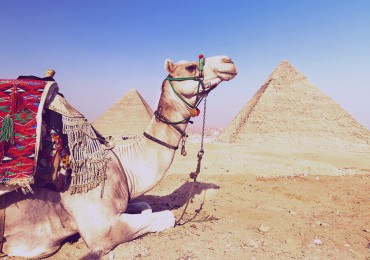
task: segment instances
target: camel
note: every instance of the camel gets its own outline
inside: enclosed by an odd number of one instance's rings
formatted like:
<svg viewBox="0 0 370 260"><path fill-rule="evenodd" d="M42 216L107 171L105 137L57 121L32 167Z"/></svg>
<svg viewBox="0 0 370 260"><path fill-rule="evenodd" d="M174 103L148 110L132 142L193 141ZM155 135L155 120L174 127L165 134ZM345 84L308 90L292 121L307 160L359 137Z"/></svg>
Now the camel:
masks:
<svg viewBox="0 0 370 260"><path fill-rule="evenodd" d="M174 63L168 58L165 62L165 68L170 76L163 81L161 94L157 109L158 113L151 120L143 136L133 143L128 145L118 145L109 151L110 160L107 166L103 198L99 188L95 188L85 193L58 192L40 187L34 187L33 194L29 193L25 195L20 192L13 191L4 195L6 203L6 212L3 251L7 256L17 256L29 258L43 258L52 255L61 247L64 240L73 235L79 233L89 250L90 256L97 258L106 254L118 245L136 238L150 232L156 232L175 227L175 218L173 213L168 210L153 213L150 206L145 203L131 203L129 202L153 188L164 176L171 164L178 146L189 121L190 105L195 104L205 95L218 86L221 82L233 79L237 74L237 69L232 60L225 56L204 57L205 63L184 61ZM175 125L163 122L167 120L173 122L182 122Z"/></svg>

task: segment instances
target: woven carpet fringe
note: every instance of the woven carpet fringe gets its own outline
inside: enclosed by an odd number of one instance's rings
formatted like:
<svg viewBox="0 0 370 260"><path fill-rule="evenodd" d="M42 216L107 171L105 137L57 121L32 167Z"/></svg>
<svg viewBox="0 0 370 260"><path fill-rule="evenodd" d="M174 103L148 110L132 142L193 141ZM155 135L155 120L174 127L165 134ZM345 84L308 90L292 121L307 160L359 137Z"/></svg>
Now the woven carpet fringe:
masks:
<svg viewBox="0 0 370 260"><path fill-rule="evenodd" d="M96 187L100 184L104 185L106 174L107 163L111 159L107 158L108 151L99 141L91 126L85 118L71 118L64 116L62 117L63 123L63 133L68 135L68 146L70 150L70 161L72 169L72 177L70 189L72 194L77 193L86 192Z"/></svg>

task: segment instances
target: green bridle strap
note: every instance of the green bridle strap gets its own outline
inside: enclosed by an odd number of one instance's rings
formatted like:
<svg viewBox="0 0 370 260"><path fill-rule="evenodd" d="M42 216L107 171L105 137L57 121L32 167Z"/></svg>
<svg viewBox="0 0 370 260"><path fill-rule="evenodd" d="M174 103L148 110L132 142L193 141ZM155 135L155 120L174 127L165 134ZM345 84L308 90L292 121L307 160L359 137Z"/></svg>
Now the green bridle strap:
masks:
<svg viewBox="0 0 370 260"><path fill-rule="evenodd" d="M199 76L197 77L185 77L175 78L167 77L172 89L177 96L189 107L193 109L198 107L204 96L199 100L199 95L200 87L203 83L204 78L203 74L205 62L205 57L201 54L199 57ZM195 104L193 105L186 101L183 96L182 96L177 92L172 83L172 81L185 81L187 80L191 80L198 81L198 85ZM187 121L191 118L189 116L188 120L185 120L186 122ZM180 122L185 122L184 121Z"/></svg>
<svg viewBox="0 0 370 260"><path fill-rule="evenodd" d="M168 80L173 91L179 99L183 101L189 108L194 109L198 107L202 100L203 100L204 96L203 97L199 99L200 87L201 86L203 86L203 82L204 78L203 73L205 63L205 59L202 54L199 57L199 76L189 77L181 77L177 78L167 77L166 80ZM191 80L198 81L198 85L197 90L195 104L193 105L186 101L184 97L179 93L176 90L172 83L172 81L188 81L186 80ZM171 124L179 124L186 123L190 122L191 116L188 117L182 120L175 122L166 122L164 123ZM165 121L160 120L163 122Z"/></svg>
<svg viewBox="0 0 370 260"><path fill-rule="evenodd" d="M198 80L198 78L196 77L189 77L175 78L167 77L167 80L175 81L179 81L194 80Z"/></svg>
<svg viewBox="0 0 370 260"><path fill-rule="evenodd" d="M170 84L172 89L177 96L189 107L192 108L196 108L199 104L201 102L198 102L199 96L199 92L202 80L203 79L197 79L196 77L180 78L172 78L168 77L167 80L168 80ZM177 92L172 83L172 81L184 81L187 80L196 80L199 82L198 85L196 97L196 101L194 105L193 105L188 102Z"/></svg>
<svg viewBox="0 0 370 260"><path fill-rule="evenodd" d="M180 121L174 122L169 121L166 117L161 114L161 111L155 111L154 114L156 119L175 128L181 135L182 141L182 146L181 153L184 157L186 155L185 146L187 135L182 129L177 126L177 124L188 123L188 122L192 123L194 122L190 121L191 117L195 116L199 114L199 109L197 109L198 105L200 104L204 97L208 95L209 91L206 91L203 81L204 77L203 73L205 62L204 56L201 54L199 57L199 75L194 77L187 77L175 78L167 77L166 80L168 80L170 84L172 89L179 99L183 101L191 109L190 116ZM198 81L198 86L196 96L195 104L193 105L186 101L186 100L181 94L177 92L172 83L172 81L185 81L190 80ZM159 144L171 149L175 150L179 147L172 146L144 132L144 136L149 139ZM204 95L199 99L200 90L200 86L202 86ZM195 109L196 115L193 113Z"/></svg>

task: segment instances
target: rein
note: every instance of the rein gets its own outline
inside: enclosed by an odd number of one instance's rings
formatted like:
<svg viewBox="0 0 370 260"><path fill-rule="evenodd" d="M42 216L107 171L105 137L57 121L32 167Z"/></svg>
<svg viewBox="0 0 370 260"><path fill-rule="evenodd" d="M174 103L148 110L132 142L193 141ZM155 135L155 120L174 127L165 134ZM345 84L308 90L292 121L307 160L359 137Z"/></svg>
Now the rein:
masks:
<svg viewBox="0 0 370 260"><path fill-rule="evenodd" d="M203 157L204 153L203 145L204 145L205 122L206 112L206 107L207 95L206 93L204 101L203 121L202 129L201 142L201 146L197 156L198 158L197 167L195 172L191 172L190 174L190 178L194 180L191 187L189 191L187 201L183 211L179 219L176 220L175 224L178 225L183 225L187 223L189 221L182 223L181 222L185 214L191 198L195 184L197 181L197 176L199 175L201 166L201 161Z"/></svg>
<svg viewBox="0 0 370 260"><path fill-rule="evenodd" d="M168 77L166 78L169 82L173 91L179 99L185 103L190 109L190 116L179 121L172 122L163 115L158 110L154 112L155 117L160 121L166 124L170 125L178 131L181 135L182 143L181 155L186 156L185 143L188 136L184 131L180 129L177 125L190 122L191 117L198 116L199 114L199 109L197 108L203 99L204 97L204 104L203 121L201 141L201 146L197 156L198 160L197 165L195 172L190 172L190 178L194 180L190 189L185 207L179 219L174 223L177 225L183 225L188 222L181 223L182 219L185 214L190 201L191 196L196 182L197 182L197 177L200 173L201 163L204 153L203 146L205 127L206 107L206 102L209 91L205 91L203 70L204 70L205 59L204 59L203 55L199 55L199 76L191 77L174 78ZM172 83L172 81L185 81L190 80L198 81L198 85L197 89L196 98L194 105L190 104L180 93L178 93ZM170 149L177 150L179 146L174 146L166 143L144 132L144 136L150 140L157 143ZM200 87L202 87L204 94L202 98L199 98L200 92Z"/></svg>

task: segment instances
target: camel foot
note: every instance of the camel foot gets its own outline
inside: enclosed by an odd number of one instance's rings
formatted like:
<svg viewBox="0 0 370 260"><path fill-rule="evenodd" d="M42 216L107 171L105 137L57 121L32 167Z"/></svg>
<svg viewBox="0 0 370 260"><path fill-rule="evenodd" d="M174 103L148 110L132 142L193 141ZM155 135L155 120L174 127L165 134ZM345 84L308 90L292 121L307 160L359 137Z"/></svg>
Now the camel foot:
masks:
<svg viewBox="0 0 370 260"><path fill-rule="evenodd" d="M157 212L152 214L156 214L157 220L153 222L152 227L152 232L158 232L171 228L173 228L175 225L176 220L174 215L171 211L167 210L159 212Z"/></svg>

